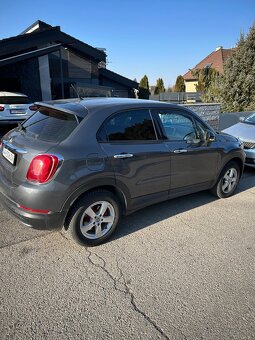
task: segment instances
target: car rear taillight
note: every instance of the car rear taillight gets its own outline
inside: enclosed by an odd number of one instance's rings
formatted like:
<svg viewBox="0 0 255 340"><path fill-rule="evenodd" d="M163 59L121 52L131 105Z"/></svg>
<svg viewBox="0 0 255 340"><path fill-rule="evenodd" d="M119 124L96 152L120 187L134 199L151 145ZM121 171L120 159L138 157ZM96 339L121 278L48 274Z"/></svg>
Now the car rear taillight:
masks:
<svg viewBox="0 0 255 340"><path fill-rule="evenodd" d="M5 108L2 106L0 106L0 111L4 111Z"/></svg>
<svg viewBox="0 0 255 340"><path fill-rule="evenodd" d="M32 111L37 111L38 109L37 105L32 105L28 107L30 108L29 109Z"/></svg>
<svg viewBox="0 0 255 340"><path fill-rule="evenodd" d="M57 156L53 155L46 154L42 154L37 156L33 158L30 164L27 174L27 180L34 182L42 183L46 183L47 182L52 178L56 171L59 164L59 160Z"/></svg>

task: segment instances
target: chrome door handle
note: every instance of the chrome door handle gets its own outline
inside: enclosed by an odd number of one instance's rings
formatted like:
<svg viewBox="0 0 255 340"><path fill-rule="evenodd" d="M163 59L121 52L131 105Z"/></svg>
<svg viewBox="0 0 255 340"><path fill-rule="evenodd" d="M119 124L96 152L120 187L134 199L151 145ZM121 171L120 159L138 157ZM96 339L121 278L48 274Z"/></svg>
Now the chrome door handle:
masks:
<svg viewBox="0 0 255 340"><path fill-rule="evenodd" d="M118 159L122 159L129 158L133 157L133 154L127 153L124 153L120 154L114 155L114 158Z"/></svg>
<svg viewBox="0 0 255 340"><path fill-rule="evenodd" d="M189 150L183 149L178 149L173 151L175 153L185 153Z"/></svg>

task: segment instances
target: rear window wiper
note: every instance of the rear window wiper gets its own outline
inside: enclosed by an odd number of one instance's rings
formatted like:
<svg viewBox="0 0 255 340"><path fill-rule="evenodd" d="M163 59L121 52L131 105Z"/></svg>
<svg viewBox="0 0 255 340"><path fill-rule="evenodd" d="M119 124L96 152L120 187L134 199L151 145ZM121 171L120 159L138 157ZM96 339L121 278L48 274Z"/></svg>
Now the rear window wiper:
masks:
<svg viewBox="0 0 255 340"><path fill-rule="evenodd" d="M49 117L45 117L47 118L43 118L34 122L30 124L25 127L22 125L23 129L25 130L25 129L34 125L45 120L49 119Z"/></svg>
<svg viewBox="0 0 255 340"><path fill-rule="evenodd" d="M24 124L18 123L18 129L21 130L25 131L27 129L22 125Z"/></svg>

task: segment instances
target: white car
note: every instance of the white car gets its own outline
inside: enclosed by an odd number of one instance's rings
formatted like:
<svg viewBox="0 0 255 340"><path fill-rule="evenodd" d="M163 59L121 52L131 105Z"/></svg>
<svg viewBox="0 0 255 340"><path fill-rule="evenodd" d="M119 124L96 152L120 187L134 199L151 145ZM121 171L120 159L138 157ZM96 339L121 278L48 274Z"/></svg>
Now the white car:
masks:
<svg viewBox="0 0 255 340"><path fill-rule="evenodd" d="M244 150L246 154L245 166L246 165L255 168L255 113L251 113L247 118L241 117L241 122L238 123L222 131L223 132L234 136L238 138L243 142Z"/></svg>
<svg viewBox="0 0 255 340"><path fill-rule="evenodd" d="M15 124L23 121L33 114L37 110L37 106L33 104L29 98L25 94L10 92L6 92L0 91L0 125Z"/></svg>

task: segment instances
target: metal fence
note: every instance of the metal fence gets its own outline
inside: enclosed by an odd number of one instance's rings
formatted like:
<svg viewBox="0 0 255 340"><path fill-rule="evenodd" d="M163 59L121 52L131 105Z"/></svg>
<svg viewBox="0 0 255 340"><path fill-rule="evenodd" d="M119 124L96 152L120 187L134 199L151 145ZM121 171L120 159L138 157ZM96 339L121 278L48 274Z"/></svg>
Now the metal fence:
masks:
<svg viewBox="0 0 255 340"><path fill-rule="evenodd" d="M197 102L201 102L201 97L202 93L200 92L164 92L157 95L151 95L149 98L149 99L154 100L170 102L175 103L184 103L191 102L195 103Z"/></svg>

